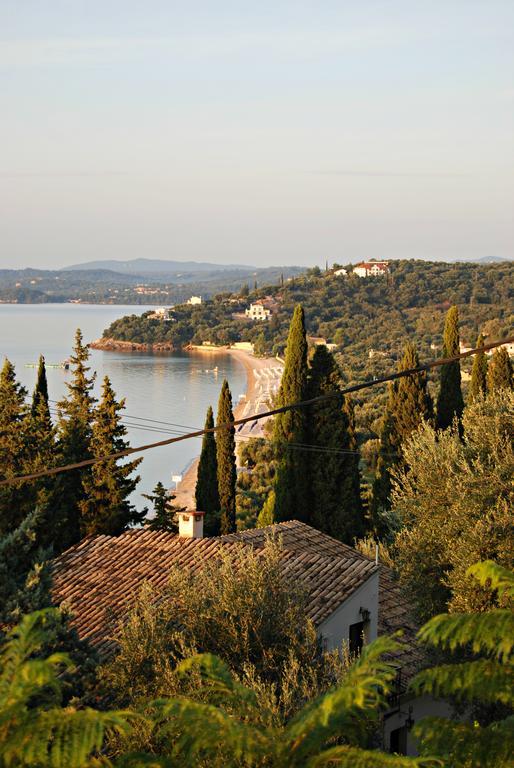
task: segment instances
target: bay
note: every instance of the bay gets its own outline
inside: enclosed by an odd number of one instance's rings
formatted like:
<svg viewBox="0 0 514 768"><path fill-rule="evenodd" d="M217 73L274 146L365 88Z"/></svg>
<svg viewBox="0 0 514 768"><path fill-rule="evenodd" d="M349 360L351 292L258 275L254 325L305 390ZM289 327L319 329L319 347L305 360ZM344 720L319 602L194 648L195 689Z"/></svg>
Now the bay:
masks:
<svg viewBox="0 0 514 768"><path fill-rule="evenodd" d="M108 375L118 396L127 398L124 418L131 446L141 445L167 438L178 432L202 427L208 405L212 405L215 410L222 381L228 379L235 403L246 388L246 374L242 365L231 355L219 353L215 355L183 351L172 353L126 352L91 350L90 367L96 372L95 393L99 395L103 376ZM71 354L76 328L81 328L86 343L99 338L106 327L116 319L128 314L140 314L152 308L147 306L55 304L19 305L0 304L0 358L9 358L16 368L17 378L31 392L35 382L37 370L29 365L37 363L39 354L44 354L47 364L59 364ZM181 473L200 452L200 439L193 439L141 453L143 460L138 469L141 479L132 501L139 509L147 504L141 493L150 493L158 481L170 488L172 475ZM70 372L59 368L47 367L47 375L52 409L55 414L56 401L66 394L66 382L70 382Z"/></svg>

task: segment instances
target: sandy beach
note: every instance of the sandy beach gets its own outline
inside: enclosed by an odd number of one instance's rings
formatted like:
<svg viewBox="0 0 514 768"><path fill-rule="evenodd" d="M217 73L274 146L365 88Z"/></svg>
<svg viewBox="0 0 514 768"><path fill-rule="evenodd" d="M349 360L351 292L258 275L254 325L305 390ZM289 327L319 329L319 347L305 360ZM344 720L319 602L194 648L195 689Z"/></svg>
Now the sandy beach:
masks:
<svg viewBox="0 0 514 768"><path fill-rule="evenodd" d="M247 379L245 396L237 401L238 393L233 393L234 403L234 415L236 419L263 412L268 410L271 398L279 388L283 368L283 364L276 358L259 358L246 351L232 348L224 348L217 350L210 350L194 349L198 354L214 356L220 352L234 356L245 368ZM175 493L176 499L174 503L189 509L194 508L194 496L198 464L198 457L187 469ZM249 422L236 429L237 442L254 437L262 437L262 427L266 420Z"/></svg>

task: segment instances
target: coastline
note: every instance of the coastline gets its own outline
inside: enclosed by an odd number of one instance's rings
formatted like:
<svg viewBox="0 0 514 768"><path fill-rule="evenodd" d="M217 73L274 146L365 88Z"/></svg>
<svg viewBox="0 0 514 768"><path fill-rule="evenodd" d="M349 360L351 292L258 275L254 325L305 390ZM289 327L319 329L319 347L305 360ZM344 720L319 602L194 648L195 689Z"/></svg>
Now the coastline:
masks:
<svg viewBox="0 0 514 768"><path fill-rule="evenodd" d="M268 396L279 384L283 366L281 362L275 358L259 358L244 350L227 347L219 348L189 348L189 351L203 355L230 354L236 358L245 369L247 379L245 397L234 406L234 419L242 418L247 415L265 410ZM175 499L174 504L194 510L194 497L199 459L198 456L189 466L185 472L177 490L174 491ZM262 426L264 422L255 422L245 425L241 425L236 433L239 441L253 437L262 436Z"/></svg>
<svg viewBox="0 0 514 768"><path fill-rule="evenodd" d="M88 346L93 349L107 351L167 351L171 352L176 350L173 344L166 342L158 344L151 344L117 340L109 337L105 338L103 337L89 343Z"/></svg>

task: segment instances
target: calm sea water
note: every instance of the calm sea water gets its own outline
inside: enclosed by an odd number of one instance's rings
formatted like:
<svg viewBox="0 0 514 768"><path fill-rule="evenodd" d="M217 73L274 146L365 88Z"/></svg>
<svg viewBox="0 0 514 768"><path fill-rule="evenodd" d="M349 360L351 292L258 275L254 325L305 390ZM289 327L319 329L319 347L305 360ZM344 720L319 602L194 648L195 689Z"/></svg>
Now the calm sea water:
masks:
<svg viewBox="0 0 514 768"><path fill-rule="evenodd" d="M209 355L190 353L127 353L92 350L90 365L97 374L95 389L98 395L103 377L108 375L119 398L126 397L125 421L131 445L136 446L173 436L166 431L182 429L177 424L193 429L203 426L206 409L210 403L215 409L223 377L227 377L235 402L246 387L246 375L242 366L229 355ZM0 358L8 357L15 365L18 379L31 391L35 383L36 369L27 366L37 362L39 354L44 354L47 363L58 364L70 355L76 328L80 327L86 341L96 340L113 320L127 314L140 314L151 307L48 304L44 305L0 305ZM144 458L138 470L142 478L132 500L140 509L145 502L140 493L149 493L159 480L170 487L172 475L181 473L200 451L200 441L195 439L141 453ZM50 399L56 401L64 395L71 374L61 369L48 367L47 371Z"/></svg>

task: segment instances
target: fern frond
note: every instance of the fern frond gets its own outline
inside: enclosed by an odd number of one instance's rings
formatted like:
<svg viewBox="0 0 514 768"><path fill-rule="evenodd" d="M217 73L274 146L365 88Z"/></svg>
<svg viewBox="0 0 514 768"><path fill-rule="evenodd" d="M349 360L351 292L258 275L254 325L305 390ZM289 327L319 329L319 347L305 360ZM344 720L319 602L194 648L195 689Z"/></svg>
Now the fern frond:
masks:
<svg viewBox="0 0 514 768"><path fill-rule="evenodd" d="M485 613L469 614L441 614L430 619L418 632L418 639L422 642L452 651L469 645L474 653L487 653L495 656L500 660L507 659L511 654L514 647L514 613L506 609L496 609Z"/></svg>
<svg viewBox="0 0 514 768"><path fill-rule="evenodd" d="M502 665L486 658L474 661L456 664L441 665L421 671L413 680L410 687L418 695L429 694L435 697L453 696L458 699L467 701L478 700L483 702L500 703L507 705L514 705L514 668L510 665Z"/></svg>
<svg viewBox="0 0 514 768"><path fill-rule="evenodd" d="M15 724L0 746L0 756L6 766L15 765L43 765L49 768L83 768L91 754L101 748L108 731L115 731L126 735L130 731L129 714L124 712L99 712L91 709L79 710L71 708L63 709L37 710L29 712L24 720Z"/></svg>
<svg viewBox="0 0 514 768"><path fill-rule="evenodd" d="M290 765L303 766L307 758L316 751L333 736L344 736L347 740L357 742L361 740L365 724L365 717L376 718L392 681L396 675L396 669L392 663L384 661L382 657L387 653L392 653L398 649L398 643L391 638L381 637L364 648L360 657L350 668L342 684L335 690L324 695L305 707L291 722L285 729L283 736L284 748L290 754Z"/></svg>
<svg viewBox="0 0 514 768"><path fill-rule="evenodd" d="M425 718L415 725L413 731L416 738L422 742L424 751L440 755L449 766L466 766L466 768L507 768L514 765L513 757L514 753L514 715L500 722L494 723L487 727L482 728L477 725L466 723L460 723L442 718Z"/></svg>
<svg viewBox="0 0 514 768"><path fill-rule="evenodd" d="M186 764L193 764L200 754L210 755L218 753L226 744L232 757L251 763L267 755L271 740L266 733L257 728L246 723L242 723L216 706L195 701L186 698L178 697L177 698L158 700L154 704L163 723L160 728L160 734L166 734L169 730L174 738L173 753L186 760ZM169 727L165 721L170 721Z"/></svg>
<svg viewBox="0 0 514 768"><path fill-rule="evenodd" d="M45 660L35 660L30 658L41 649L47 637L46 626L58 613L57 609L46 609L23 616L19 624L10 631L0 653L0 702L11 700L13 696L19 699L30 694L32 690L40 686L52 685L57 673L57 668L72 667L72 662L66 654L53 654Z"/></svg>
<svg viewBox="0 0 514 768"><path fill-rule="evenodd" d="M436 758L422 757L408 757L371 750L365 750L350 746L340 745L329 749L307 761L305 765L306 768L318 768L329 765L340 766L347 768L436 768L443 765L442 761Z"/></svg>
<svg viewBox="0 0 514 768"><path fill-rule="evenodd" d="M482 587L497 591L500 596L504 595L514 599L514 573L492 561L488 560L474 564L467 569L467 575L474 577Z"/></svg>

